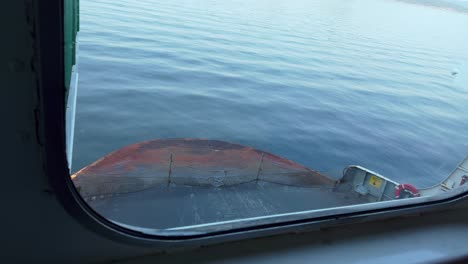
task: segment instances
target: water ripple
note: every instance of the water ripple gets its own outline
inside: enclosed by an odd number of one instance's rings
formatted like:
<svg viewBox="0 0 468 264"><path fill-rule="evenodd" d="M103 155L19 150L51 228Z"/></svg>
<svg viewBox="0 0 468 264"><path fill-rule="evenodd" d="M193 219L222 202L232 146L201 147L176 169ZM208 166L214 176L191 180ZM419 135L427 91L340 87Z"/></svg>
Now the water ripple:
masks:
<svg viewBox="0 0 468 264"><path fill-rule="evenodd" d="M272 152L338 178L344 166L358 164L379 172L398 181L410 182L419 186L429 186L442 180L468 151L468 86L454 85L453 69L468 59L468 15L393 1L375 0L350 1L284 0L255 1L183 0L168 1L82 0L81 4L80 73L74 170L81 168L110 151L131 143L154 138L181 137L202 137L236 142ZM424 21L424 23L405 24L405 21Z"/></svg>

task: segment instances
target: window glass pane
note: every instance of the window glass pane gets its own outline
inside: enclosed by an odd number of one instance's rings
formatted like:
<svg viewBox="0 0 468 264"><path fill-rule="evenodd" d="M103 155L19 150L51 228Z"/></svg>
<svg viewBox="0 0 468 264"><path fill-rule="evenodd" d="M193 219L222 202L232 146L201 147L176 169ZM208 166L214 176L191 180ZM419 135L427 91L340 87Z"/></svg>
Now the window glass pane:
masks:
<svg viewBox="0 0 468 264"><path fill-rule="evenodd" d="M435 195L460 188L468 177L468 160L461 162L468 152L468 2L460 0L447 1L339 0L169 0L154 1L80 0L79 46L76 50L79 76L72 172L74 182L84 199L99 213L113 221L131 226L160 230L181 230L204 231L242 226L243 220L337 207ZM278 221L273 216L266 221Z"/></svg>

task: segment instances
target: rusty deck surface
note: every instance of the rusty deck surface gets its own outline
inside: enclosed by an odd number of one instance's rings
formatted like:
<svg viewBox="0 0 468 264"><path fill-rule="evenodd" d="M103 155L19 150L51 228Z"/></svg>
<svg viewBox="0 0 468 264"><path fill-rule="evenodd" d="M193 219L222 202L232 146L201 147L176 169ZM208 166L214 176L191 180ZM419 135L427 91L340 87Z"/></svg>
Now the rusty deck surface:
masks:
<svg viewBox="0 0 468 264"><path fill-rule="evenodd" d="M155 228L165 228L256 216L345 205L359 202L349 198L345 194L333 192L335 181L317 172L284 158L246 146L215 140L193 139L165 139L142 142L130 145L113 152L75 173L72 178L80 193L96 211L113 220L132 225Z"/></svg>
<svg viewBox="0 0 468 264"><path fill-rule="evenodd" d="M72 179L83 197L106 196L137 191L161 185L210 186L214 187L229 186L254 181L265 181L296 186L332 186L335 182L326 176L284 158L265 152L237 144L214 140L192 139L167 139L165 140L155 140L138 143L127 146L109 154L72 175Z"/></svg>

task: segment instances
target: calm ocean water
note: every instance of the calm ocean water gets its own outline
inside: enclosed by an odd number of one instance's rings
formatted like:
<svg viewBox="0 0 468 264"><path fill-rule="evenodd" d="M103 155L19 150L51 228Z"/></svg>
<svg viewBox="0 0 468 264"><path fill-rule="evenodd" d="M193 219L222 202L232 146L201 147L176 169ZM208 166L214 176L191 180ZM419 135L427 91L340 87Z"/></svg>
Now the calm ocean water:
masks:
<svg viewBox="0 0 468 264"><path fill-rule="evenodd" d="M468 81L462 81L468 74L468 12L461 10L425 6L390 0L172 0L149 1L111 0L82 0L79 61L80 73L73 170L78 170L106 154L125 145L156 138L190 137L216 139L244 144L282 156L337 178L345 166L352 164L361 165L400 182L409 182L421 187L433 185L444 179L463 157L468 154Z"/></svg>

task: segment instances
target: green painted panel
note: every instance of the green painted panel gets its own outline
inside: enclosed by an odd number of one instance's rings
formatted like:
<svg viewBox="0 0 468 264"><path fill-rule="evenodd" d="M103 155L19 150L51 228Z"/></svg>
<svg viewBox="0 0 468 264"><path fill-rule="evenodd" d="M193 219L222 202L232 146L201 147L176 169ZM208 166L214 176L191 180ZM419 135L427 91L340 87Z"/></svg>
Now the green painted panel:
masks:
<svg viewBox="0 0 468 264"><path fill-rule="evenodd" d="M68 90L70 85L72 70L73 65L76 63L76 37L79 26L79 5L78 0L64 0L64 56L65 78L65 86L67 90L66 93L68 96Z"/></svg>
<svg viewBox="0 0 468 264"><path fill-rule="evenodd" d="M72 22L72 64L73 66L76 62L76 23L77 23L76 18L76 1L72 0Z"/></svg>
<svg viewBox="0 0 468 264"><path fill-rule="evenodd" d="M77 29L77 33L80 29L80 18L79 20L80 16L80 7L79 0L74 1L76 2L77 9L76 10Z"/></svg>
<svg viewBox="0 0 468 264"><path fill-rule="evenodd" d="M73 61L72 56L72 38L73 32L72 28L73 22L73 17L72 0L64 0L64 51L65 81L65 85L68 91L71 78L71 69Z"/></svg>

